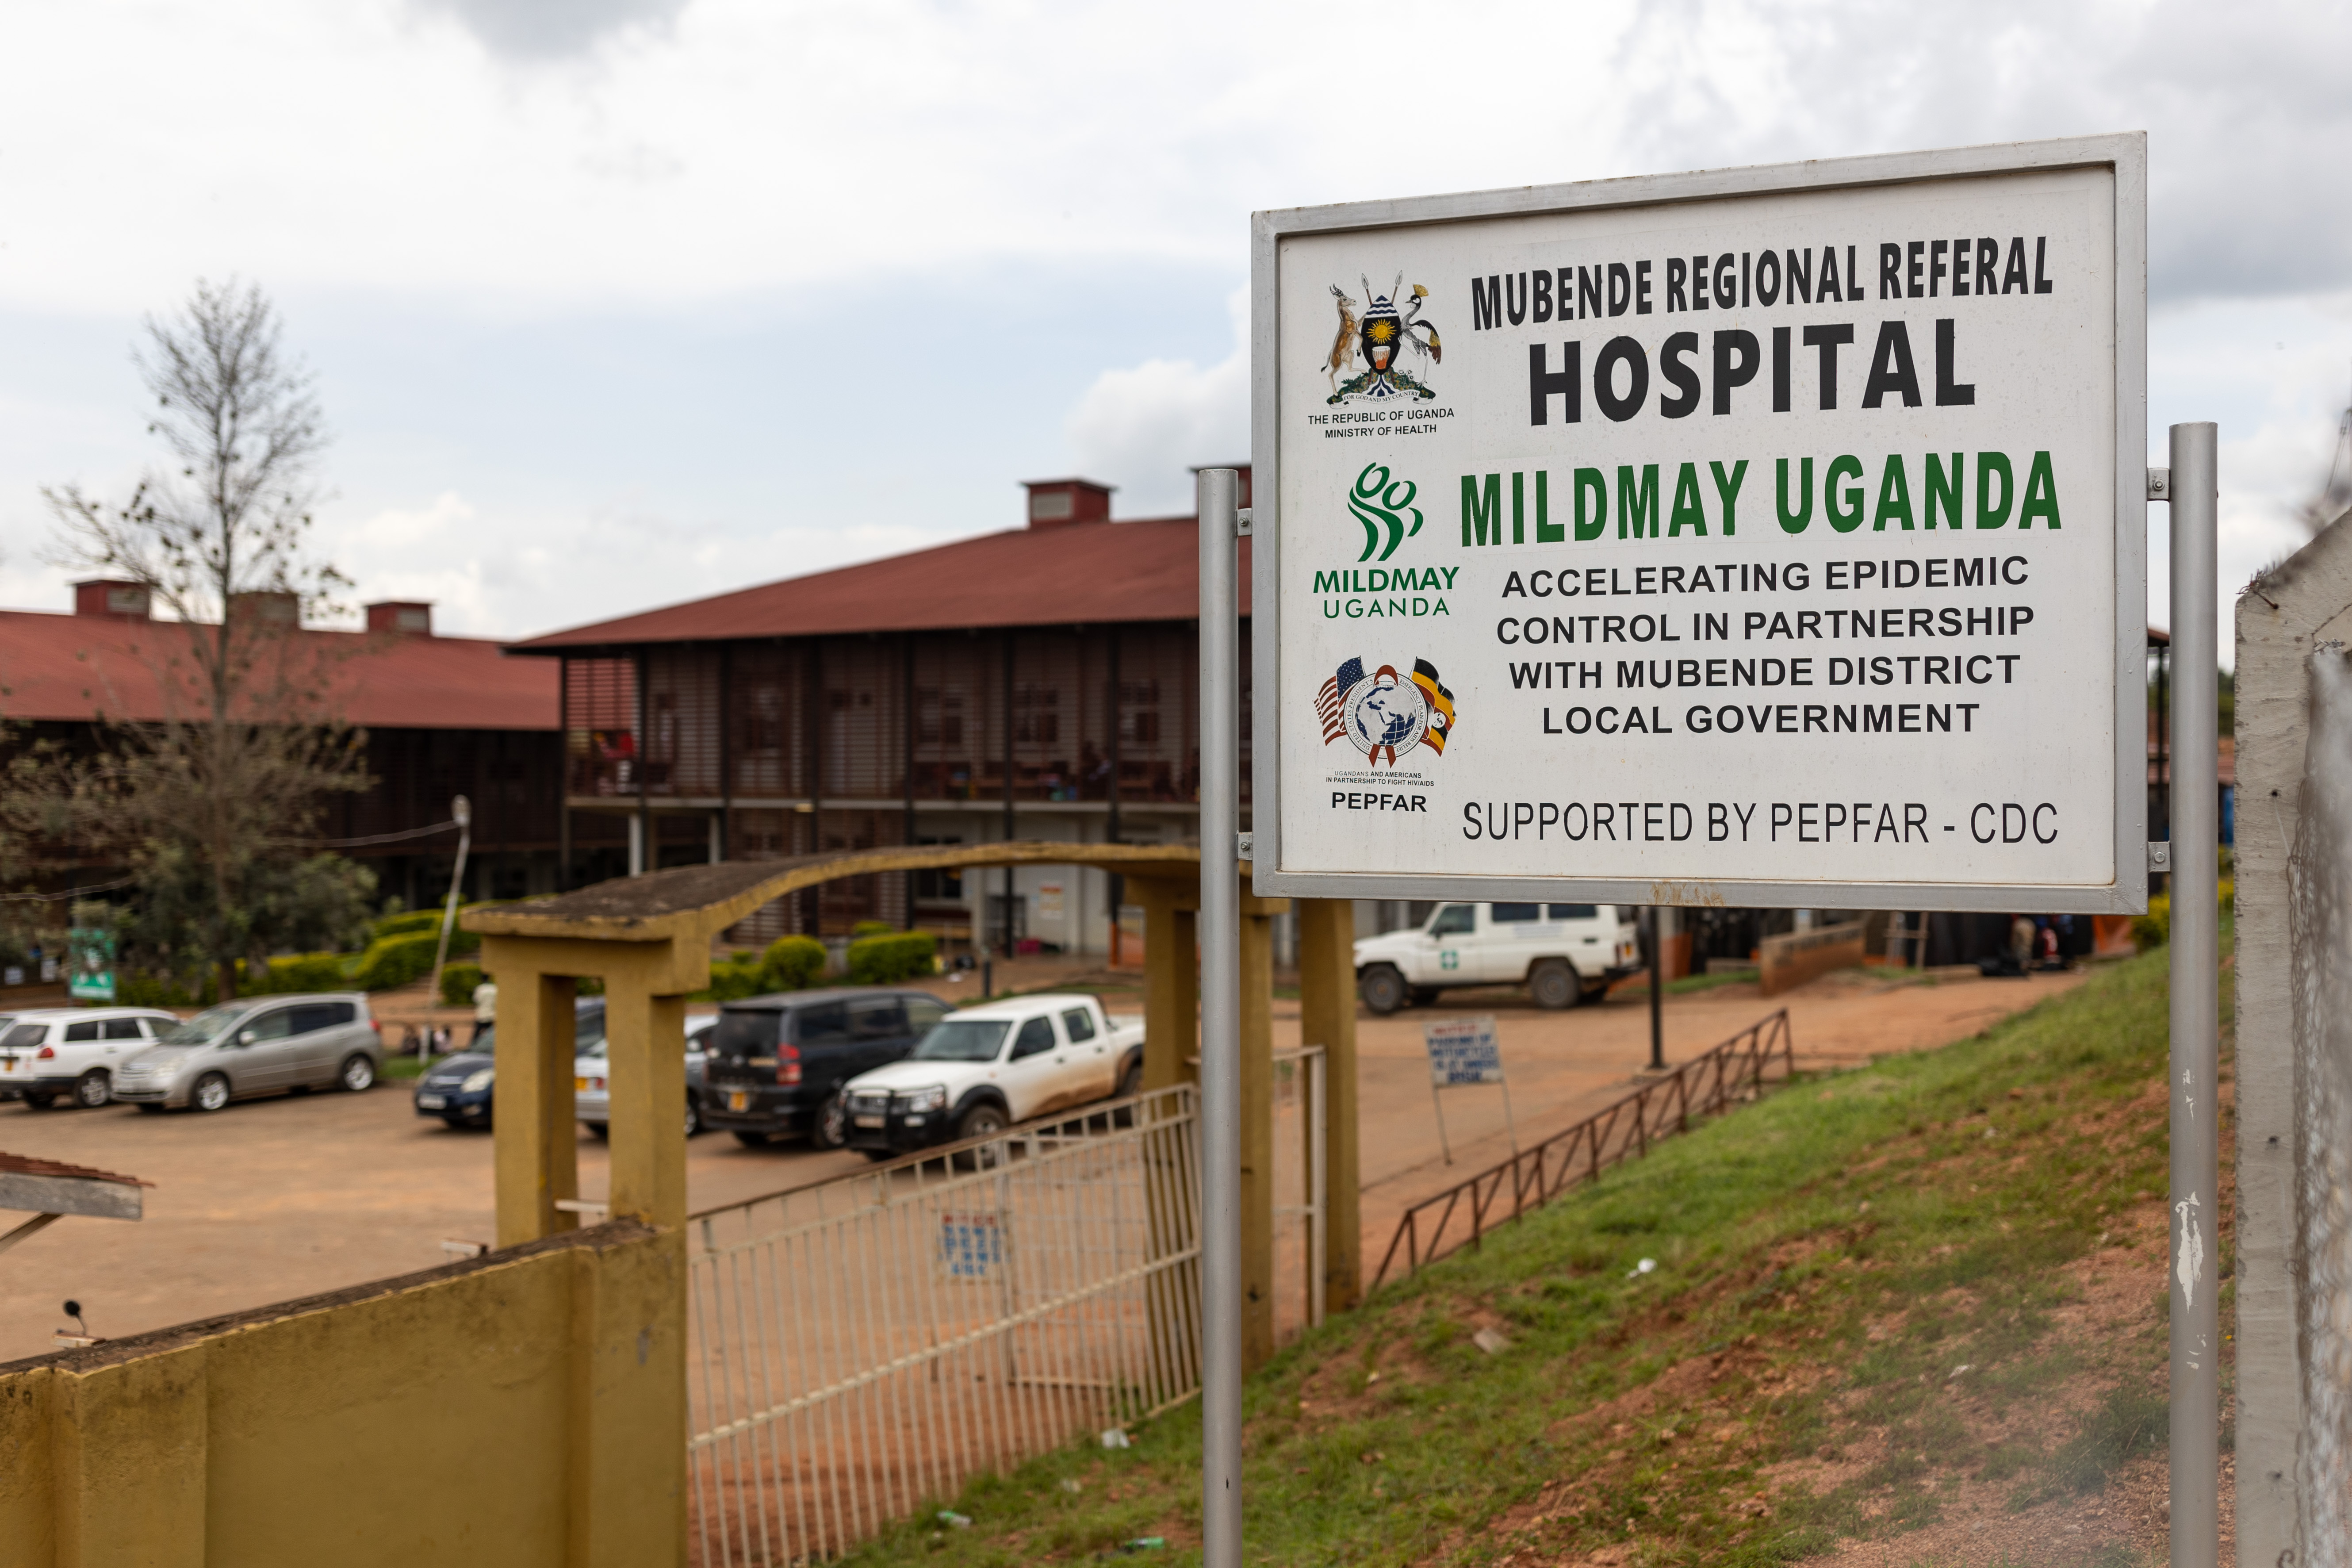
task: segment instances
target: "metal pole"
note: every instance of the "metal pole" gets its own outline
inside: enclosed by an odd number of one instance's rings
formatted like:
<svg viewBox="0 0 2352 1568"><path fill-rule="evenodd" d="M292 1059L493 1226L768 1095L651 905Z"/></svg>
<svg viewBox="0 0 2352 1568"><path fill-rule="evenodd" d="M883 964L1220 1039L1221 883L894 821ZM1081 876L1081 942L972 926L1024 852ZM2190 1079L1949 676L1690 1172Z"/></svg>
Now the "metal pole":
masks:
<svg viewBox="0 0 2352 1568"><path fill-rule="evenodd" d="M461 830L460 843L446 905L425 1001L428 1017L419 1053L420 1061L428 1061L432 1054L433 1029L428 1015L439 994L442 976L454 926L470 845L470 803L467 796L460 795L453 800L453 817Z"/></svg>
<svg viewBox="0 0 2352 1568"><path fill-rule="evenodd" d="M1242 1461L1243 1304L1241 1187L1242 1116L1240 1037L1237 542L1239 475L1231 468L1203 468L1197 475L1200 560L1201 883L1198 927L1201 960L1202 1184L1202 1556L1204 1568L1242 1568Z"/></svg>
<svg viewBox="0 0 2352 1568"><path fill-rule="evenodd" d="M1658 910L1654 905L1644 910L1644 926L1648 947L1650 1036L1651 1052L1648 1070L1654 1072L1664 1071L1662 1016L1663 971Z"/></svg>
<svg viewBox="0 0 2352 1568"><path fill-rule="evenodd" d="M2170 431L2171 615L2170 829L2171 841L2170 1078L2170 1561L2174 1568L2213 1568L2218 1560L2218 858L2217 426L2210 423L2174 425Z"/></svg>

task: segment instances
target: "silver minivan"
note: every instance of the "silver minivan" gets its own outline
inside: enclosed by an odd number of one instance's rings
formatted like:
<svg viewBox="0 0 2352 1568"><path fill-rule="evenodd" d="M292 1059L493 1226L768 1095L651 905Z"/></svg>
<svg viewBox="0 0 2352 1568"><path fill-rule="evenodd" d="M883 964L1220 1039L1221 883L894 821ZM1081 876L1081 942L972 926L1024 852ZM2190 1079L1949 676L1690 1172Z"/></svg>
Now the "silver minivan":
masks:
<svg viewBox="0 0 2352 1568"><path fill-rule="evenodd" d="M380 1032L362 993L256 996L214 1006L182 1023L115 1070L112 1097L152 1112L184 1106L202 1111L219 1110L233 1100L330 1085L355 1092L372 1088L381 1068Z"/></svg>

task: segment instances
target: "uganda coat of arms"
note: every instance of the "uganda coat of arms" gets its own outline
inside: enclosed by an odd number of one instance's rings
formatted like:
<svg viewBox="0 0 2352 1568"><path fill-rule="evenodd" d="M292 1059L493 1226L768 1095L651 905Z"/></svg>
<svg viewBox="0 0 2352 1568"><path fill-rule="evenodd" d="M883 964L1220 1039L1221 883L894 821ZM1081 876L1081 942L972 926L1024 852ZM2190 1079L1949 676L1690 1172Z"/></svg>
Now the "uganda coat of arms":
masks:
<svg viewBox="0 0 2352 1568"><path fill-rule="evenodd" d="M1398 366L1398 354L1408 348L1417 356L1442 363L1442 346L1436 327L1417 318L1429 291L1419 283L1412 287L1410 299L1399 303L1404 289L1400 272L1389 296L1374 296L1366 278L1361 283L1368 301L1359 318L1356 304L1337 284L1330 290L1336 300L1340 324L1326 365L1332 394L1326 402L1335 405L1359 399L1380 401L1400 398L1431 399L1436 393ZM1370 368L1342 384L1339 378L1353 368L1359 355Z"/></svg>
<svg viewBox="0 0 2352 1568"><path fill-rule="evenodd" d="M1345 736L1378 767L1384 755L1389 766L1395 767L1401 755L1422 744L1441 755L1456 722L1452 692L1441 683L1436 668L1426 660L1415 660L1410 677L1401 676L1393 666L1381 665L1368 675L1361 659L1351 658L1319 689L1317 704L1326 746Z"/></svg>

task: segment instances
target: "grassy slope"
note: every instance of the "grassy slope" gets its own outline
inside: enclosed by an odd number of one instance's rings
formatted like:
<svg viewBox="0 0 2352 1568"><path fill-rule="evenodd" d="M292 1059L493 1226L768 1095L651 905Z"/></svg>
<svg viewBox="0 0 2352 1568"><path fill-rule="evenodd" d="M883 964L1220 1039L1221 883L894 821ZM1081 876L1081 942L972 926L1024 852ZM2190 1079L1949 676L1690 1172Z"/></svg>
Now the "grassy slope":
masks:
<svg viewBox="0 0 2352 1568"><path fill-rule="evenodd" d="M2160 952L2103 972L2079 991L1956 1046L1796 1086L1677 1141L1312 1333L1249 1384L1248 1478L1252 1561L1307 1564L1486 1563L1534 1545L1546 1561L1623 1542L1641 1563L1775 1563L1811 1554L1844 1535L1885 1535L1933 1519L1959 1476L2000 1486L2013 1506L2098 1487L2117 1463L2161 1440L2162 1295L2152 1284L2121 1332L2053 1334L2053 1318L2080 1292L2064 1268L2117 1232L2160 1251L2166 972ZM1123 1454L1083 1444L971 1487L953 1506L976 1520L969 1531L911 1522L855 1561L1008 1564L1089 1557L1136 1535L1166 1534L1175 1562L1198 1537L1197 1415L1189 1408L1142 1430ZM1967 1422L1943 1385L1961 1363L1971 1365ZM1470 1343L1479 1326L1500 1326L1512 1344L1492 1357ZM2037 1438L2017 1439L2014 1418L2063 1408Z"/></svg>

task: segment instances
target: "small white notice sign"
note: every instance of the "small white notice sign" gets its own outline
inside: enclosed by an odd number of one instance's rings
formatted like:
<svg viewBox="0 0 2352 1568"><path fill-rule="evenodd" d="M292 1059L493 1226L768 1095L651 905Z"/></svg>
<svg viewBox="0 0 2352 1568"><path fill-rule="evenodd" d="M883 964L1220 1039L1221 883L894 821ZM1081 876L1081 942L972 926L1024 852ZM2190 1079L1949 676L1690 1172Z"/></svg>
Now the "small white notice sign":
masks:
<svg viewBox="0 0 2352 1568"><path fill-rule="evenodd" d="M1439 1088L1504 1082L1504 1075L1495 1019L1491 1016L1443 1019L1425 1024L1424 1036L1433 1085Z"/></svg>

